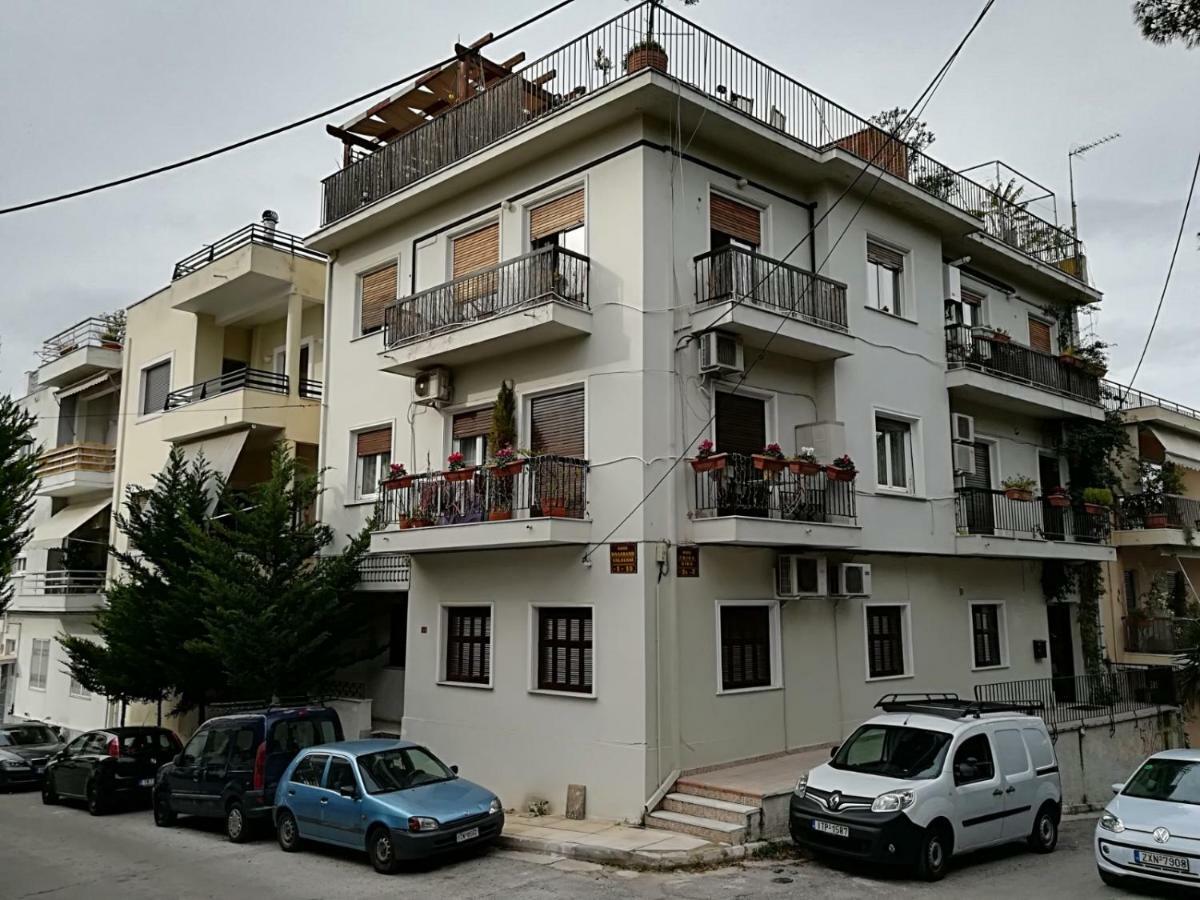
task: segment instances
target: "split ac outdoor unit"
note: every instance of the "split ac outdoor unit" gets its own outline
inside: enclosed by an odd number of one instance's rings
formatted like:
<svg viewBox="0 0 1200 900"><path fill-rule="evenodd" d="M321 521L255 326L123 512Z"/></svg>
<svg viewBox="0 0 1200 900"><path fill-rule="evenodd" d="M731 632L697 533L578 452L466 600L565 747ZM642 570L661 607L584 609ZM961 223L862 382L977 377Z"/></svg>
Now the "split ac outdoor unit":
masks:
<svg viewBox="0 0 1200 900"><path fill-rule="evenodd" d="M776 595L780 598L815 597L827 595L827 567L825 558L792 554L780 554L777 559L776 570Z"/></svg>
<svg viewBox="0 0 1200 900"><path fill-rule="evenodd" d="M699 370L701 374L724 373L741 373L744 367L743 360L743 350L741 340L737 336L718 332L705 332L700 335L700 359Z"/></svg>
<svg viewBox="0 0 1200 900"><path fill-rule="evenodd" d="M975 474L976 470L975 459L975 439L974 420L972 416L952 412L952 445L953 467L956 474Z"/></svg>
<svg viewBox="0 0 1200 900"><path fill-rule="evenodd" d="M449 371L443 368L435 368L420 372L414 379L414 402L419 405L439 407L449 404L452 396L452 390Z"/></svg>
<svg viewBox="0 0 1200 900"><path fill-rule="evenodd" d="M871 596L871 568L870 564L852 563L846 563L835 566L831 571L830 576L829 594L833 596L866 597Z"/></svg>
<svg viewBox="0 0 1200 900"><path fill-rule="evenodd" d="M957 267L949 265L944 265L943 272L944 300L960 303L962 300L961 275L960 271Z"/></svg>

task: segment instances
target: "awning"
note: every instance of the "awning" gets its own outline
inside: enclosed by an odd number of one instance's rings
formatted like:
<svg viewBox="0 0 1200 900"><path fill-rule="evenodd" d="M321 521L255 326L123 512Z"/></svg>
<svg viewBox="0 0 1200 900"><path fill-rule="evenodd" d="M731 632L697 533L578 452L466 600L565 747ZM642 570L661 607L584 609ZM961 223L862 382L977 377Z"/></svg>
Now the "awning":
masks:
<svg viewBox="0 0 1200 900"><path fill-rule="evenodd" d="M56 399L60 401L66 398L80 394L103 384L110 384L115 390L115 384L110 373L104 373L68 386L55 392Z"/></svg>
<svg viewBox="0 0 1200 900"><path fill-rule="evenodd" d="M1200 439L1172 431L1161 426L1146 425L1146 427L1163 448L1165 461L1200 471Z"/></svg>
<svg viewBox="0 0 1200 900"><path fill-rule="evenodd" d="M48 521L36 526L30 540L30 545L43 547L57 545L96 515L111 506L111 498L89 503L70 505L51 517Z"/></svg>
<svg viewBox="0 0 1200 900"><path fill-rule="evenodd" d="M180 445L189 464L202 454L214 477L209 486L209 511L210 515L217 504L219 497L215 489L216 475L223 480L228 479L235 465L249 434L249 428L239 431L215 436Z"/></svg>

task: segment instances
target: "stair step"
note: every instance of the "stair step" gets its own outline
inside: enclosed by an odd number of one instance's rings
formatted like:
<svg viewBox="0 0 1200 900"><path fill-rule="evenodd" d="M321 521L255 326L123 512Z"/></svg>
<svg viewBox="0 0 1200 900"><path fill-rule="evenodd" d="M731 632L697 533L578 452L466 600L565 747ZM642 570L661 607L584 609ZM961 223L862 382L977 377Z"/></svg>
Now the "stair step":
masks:
<svg viewBox="0 0 1200 900"><path fill-rule="evenodd" d="M760 807L742 804L681 792L675 792L667 794L667 799L675 800L705 807L712 810L718 810L745 815L753 814L760 811Z"/></svg>
<svg viewBox="0 0 1200 900"><path fill-rule="evenodd" d="M645 823L650 827L687 834L717 843L740 845L746 841L746 826L692 815L664 810L659 810L649 814Z"/></svg>
<svg viewBox="0 0 1200 900"><path fill-rule="evenodd" d="M671 793L664 798L661 809L672 812L686 814L702 818L739 825L744 825L753 830L761 810L756 807L682 793Z"/></svg>
<svg viewBox="0 0 1200 900"><path fill-rule="evenodd" d="M701 781L680 778L676 783L674 787L675 792L742 805L760 807L762 802L761 795L748 793L734 789L723 788L707 784Z"/></svg>

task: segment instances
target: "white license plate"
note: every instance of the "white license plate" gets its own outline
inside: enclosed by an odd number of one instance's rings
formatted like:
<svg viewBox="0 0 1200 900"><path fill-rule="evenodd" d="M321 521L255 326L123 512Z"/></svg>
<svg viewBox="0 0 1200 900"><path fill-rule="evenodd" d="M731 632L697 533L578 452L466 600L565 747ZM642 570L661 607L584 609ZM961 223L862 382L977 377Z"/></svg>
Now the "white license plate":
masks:
<svg viewBox="0 0 1200 900"><path fill-rule="evenodd" d="M478 837L480 833L479 828L477 827L458 833L456 838L457 842L463 842Z"/></svg>
<svg viewBox="0 0 1200 900"><path fill-rule="evenodd" d="M849 837L850 832L848 826L815 819L811 822L814 830L840 837Z"/></svg>
<svg viewBox="0 0 1200 900"><path fill-rule="evenodd" d="M1134 855L1134 862L1139 865L1179 872L1190 872L1189 858L1167 854L1135 850Z"/></svg>
<svg viewBox="0 0 1200 900"><path fill-rule="evenodd" d="M154 783L154 778L145 778L138 781L138 786L143 788L148 787L152 787Z"/></svg>
<svg viewBox="0 0 1200 900"><path fill-rule="evenodd" d="M42 775L45 771L45 766L34 766L33 771L35 775Z"/></svg>

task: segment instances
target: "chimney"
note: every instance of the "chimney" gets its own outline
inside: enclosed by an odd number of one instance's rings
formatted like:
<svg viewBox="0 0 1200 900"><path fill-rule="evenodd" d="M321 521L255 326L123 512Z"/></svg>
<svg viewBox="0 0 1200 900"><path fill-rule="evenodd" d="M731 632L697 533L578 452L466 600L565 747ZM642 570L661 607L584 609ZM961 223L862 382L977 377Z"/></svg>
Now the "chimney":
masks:
<svg viewBox="0 0 1200 900"><path fill-rule="evenodd" d="M273 238L279 219L278 212L268 209L263 211L261 218L263 229L268 239Z"/></svg>

